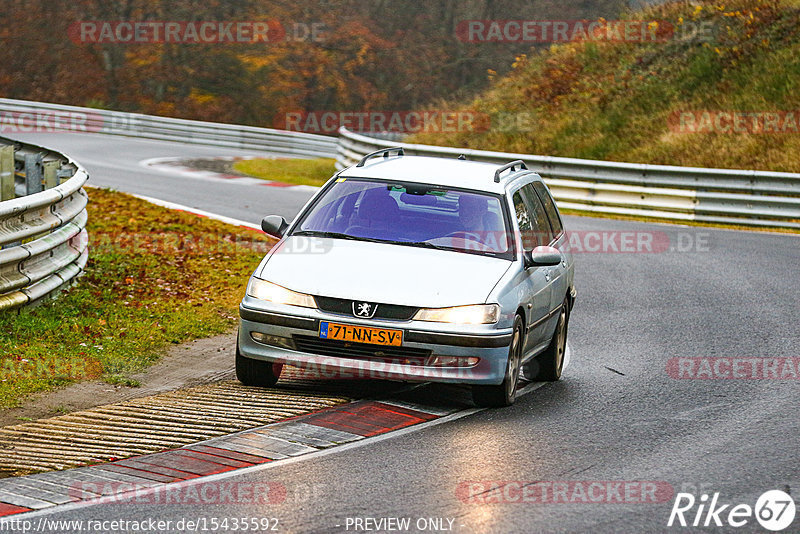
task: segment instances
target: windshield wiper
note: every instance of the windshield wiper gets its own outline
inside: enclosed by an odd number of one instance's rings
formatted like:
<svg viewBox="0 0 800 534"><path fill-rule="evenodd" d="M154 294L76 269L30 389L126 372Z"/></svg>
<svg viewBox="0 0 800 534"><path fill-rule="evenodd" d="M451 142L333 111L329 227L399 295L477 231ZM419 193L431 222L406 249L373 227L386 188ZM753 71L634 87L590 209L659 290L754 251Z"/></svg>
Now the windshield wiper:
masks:
<svg viewBox="0 0 800 534"><path fill-rule="evenodd" d="M348 234L336 232L309 230L302 230L292 234L292 236L298 236L319 237L341 239L362 241L375 242L384 242L384 241L376 239L355 236Z"/></svg>
<svg viewBox="0 0 800 534"><path fill-rule="evenodd" d="M347 234L336 232L309 230L302 230L292 234L292 236L297 236L320 237L361 241L388 244L425 248L446 251L462 252L480 255L497 256L498 253L491 251L481 251L448 246L438 245L425 241L414 241L388 240L355 236Z"/></svg>
<svg viewBox="0 0 800 534"><path fill-rule="evenodd" d="M483 255L496 257L500 254L496 252L488 250L479 250L457 247L438 245L425 241L420 242L408 241L384 241L387 243L424 248L428 248L438 250L458 252L473 254L478 255Z"/></svg>
<svg viewBox="0 0 800 534"><path fill-rule="evenodd" d="M324 237L363 241L379 243L391 244L421 247L442 250L454 250L453 248L436 245L428 242L420 242L396 240L390 240L353 236L353 235L336 232L309 230L303 230L291 234L295 236Z"/></svg>
<svg viewBox="0 0 800 534"><path fill-rule="evenodd" d="M417 242L403 242L399 244L406 244L404 245L419 247L435 249L440 250L455 250L455 247L450 247L438 245L425 241L421 242Z"/></svg>
<svg viewBox="0 0 800 534"><path fill-rule="evenodd" d="M392 244L425 248L429 248L438 250L455 251L460 250L456 248L438 245L429 242L423 241L409 241L391 240L381 241L388 244Z"/></svg>

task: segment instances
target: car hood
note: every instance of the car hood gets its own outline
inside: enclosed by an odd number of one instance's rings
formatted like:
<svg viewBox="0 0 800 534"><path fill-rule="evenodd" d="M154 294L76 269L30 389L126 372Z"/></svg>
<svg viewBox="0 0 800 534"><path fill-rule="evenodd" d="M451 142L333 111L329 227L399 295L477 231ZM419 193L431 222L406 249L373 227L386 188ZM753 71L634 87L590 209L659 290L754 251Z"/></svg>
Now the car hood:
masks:
<svg viewBox="0 0 800 534"><path fill-rule="evenodd" d="M314 237L290 237L273 249L256 272L256 276L298 292L321 296L421 307L442 307L484 303L491 291L511 264L509 260L465 253L379 243Z"/></svg>

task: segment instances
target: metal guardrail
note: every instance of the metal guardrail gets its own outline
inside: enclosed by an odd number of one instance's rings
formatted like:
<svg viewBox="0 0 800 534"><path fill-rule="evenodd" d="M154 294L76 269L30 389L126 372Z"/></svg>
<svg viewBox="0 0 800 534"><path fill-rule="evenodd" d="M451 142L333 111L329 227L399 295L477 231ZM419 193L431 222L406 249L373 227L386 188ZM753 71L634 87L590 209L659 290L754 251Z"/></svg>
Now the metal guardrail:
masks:
<svg viewBox="0 0 800 534"><path fill-rule="evenodd" d="M82 187L88 179L88 174L81 166L64 155L38 146L20 143L0 137L0 310L15 308L32 303L57 292L70 283L85 267L88 257L88 235L86 230L88 197Z"/></svg>
<svg viewBox="0 0 800 534"><path fill-rule="evenodd" d="M0 131L7 134L30 132L73 132L94 133L222 147L266 151L292 156L309 157L336 157L336 138L327 136L273 129L171 118L148 115L10 99L0 99Z"/></svg>
<svg viewBox="0 0 800 534"><path fill-rule="evenodd" d="M188 120L7 99L0 99L0 131L96 132L114 135L264 151L300 157L336 157L339 168L355 163L367 152L400 144L410 154L451 157L463 154L473 160L501 163L521 158L542 175L562 208L591 212L691 221L800 229L800 174L758 171L714 169L623 163L452 148L402 143L355 134L343 128L338 139L306 133Z"/></svg>
<svg viewBox="0 0 800 534"><path fill-rule="evenodd" d="M337 168L341 169L356 163L367 153L392 146L402 146L406 154L442 157L456 157L462 153L472 160L499 164L521 159L544 178L561 208L590 212L701 222L800 229L800 174L758 171L715 169L625 163L453 148L395 142L360 135L341 128L337 151Z"/></svg>

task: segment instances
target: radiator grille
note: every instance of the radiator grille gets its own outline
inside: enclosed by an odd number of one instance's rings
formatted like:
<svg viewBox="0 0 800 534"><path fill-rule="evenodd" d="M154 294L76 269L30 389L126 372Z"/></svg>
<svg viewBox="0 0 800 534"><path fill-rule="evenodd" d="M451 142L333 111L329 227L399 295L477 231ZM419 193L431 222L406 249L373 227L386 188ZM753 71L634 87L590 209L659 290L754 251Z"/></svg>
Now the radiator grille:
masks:
<svg viewBox="0 0 800 534"><path fill-rule="evenodd" d="M415 307L378 303L378 307L374 319L405 320L409 320L415 315L419 308ZM324 297L314 296L320 310L341 315L353 316L352 307L353 300L342 299L329 297Z"/></svg>
<svg viewBox="0 0 800 534"><path fill-rule="evenodd" d="M432 351L423 349L404 347L383 346L323 339L309 336L295 335L293 338L298 351L327 356L374 361L407 365L415 365L424 366Z"/></svg>

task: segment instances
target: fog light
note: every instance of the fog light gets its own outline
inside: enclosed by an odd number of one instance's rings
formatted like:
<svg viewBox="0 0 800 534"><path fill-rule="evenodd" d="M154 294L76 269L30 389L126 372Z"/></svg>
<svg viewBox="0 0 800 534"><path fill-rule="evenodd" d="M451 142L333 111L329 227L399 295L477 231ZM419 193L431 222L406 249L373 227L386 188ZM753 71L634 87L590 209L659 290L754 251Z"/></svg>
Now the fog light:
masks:
<svg viewBox="0 0 800 534"><path fill-rule="evenodd" d="M467 357L445 356L433 356L427 366L442 367L471 367L476 365L479 363L480 359L476 357Z"/></svg>
<svg viewBox="0 0 800 534"><path fill-rule="evenodd" d="M296 349L295 345L292 339L290 338L279 336L266 334L258 332L251 332L250 335L253 340L262 344L284 348L292 350Z"/></svg>

